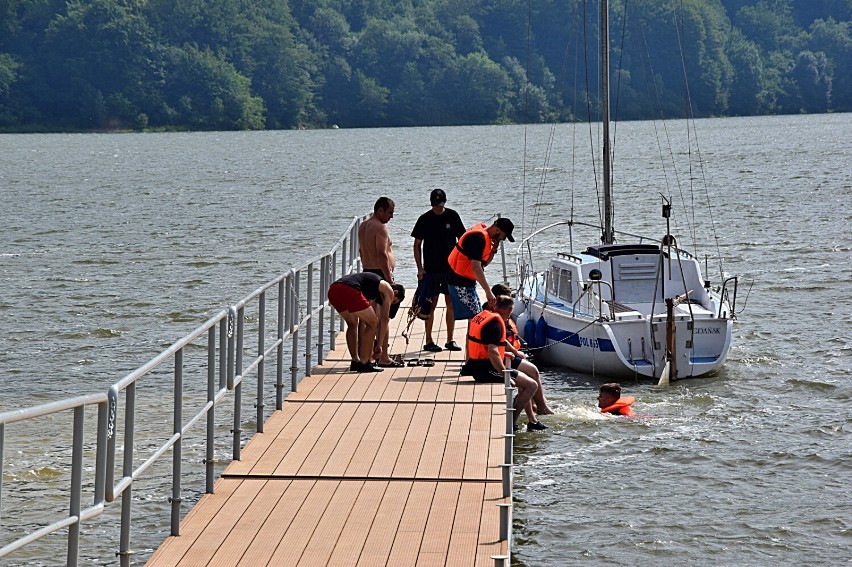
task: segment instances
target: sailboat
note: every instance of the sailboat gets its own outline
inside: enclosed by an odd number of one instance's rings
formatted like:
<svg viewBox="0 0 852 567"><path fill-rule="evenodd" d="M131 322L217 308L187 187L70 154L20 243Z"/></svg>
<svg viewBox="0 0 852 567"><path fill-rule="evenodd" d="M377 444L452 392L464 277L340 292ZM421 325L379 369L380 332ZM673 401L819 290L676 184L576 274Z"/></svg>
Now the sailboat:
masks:
<svg viewBox="0 0 852 567"><path fill-rule="evenodd" d="M600 18L601 50L603 201L603 218L593 225L572 219L552 224L534 232L519 243L516 302L513 314L520 333L537 358L546 364L560 366L609 379L648 379L663 383L678 379L704 376L721 367L731 346L738 278L721 271L716 282L702 276L700 260L681 247L671 228L672 199L662 198L662 216L666 225L663 238L630 234L616 230L613 204L610 123L608 10L606 0L601 0ZM568 227L568 250L557 253L545 270L536 272L533 266L534 241L544 232L557 227ZM589 226L600 235L600 240L575 251L573 230Z"/></svg>

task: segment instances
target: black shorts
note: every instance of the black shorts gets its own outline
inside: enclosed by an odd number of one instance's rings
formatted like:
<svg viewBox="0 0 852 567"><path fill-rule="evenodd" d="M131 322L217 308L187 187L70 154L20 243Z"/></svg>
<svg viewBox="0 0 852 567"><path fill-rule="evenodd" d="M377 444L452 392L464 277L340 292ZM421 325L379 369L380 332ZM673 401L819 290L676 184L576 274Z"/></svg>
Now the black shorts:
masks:
<svg viewBox="0 0 852 567"><path fill-rule="evenodd" d="M447 285L447 273L439 272L434 273L426 273L424 277L429 279L428 286L426 288L431 295L430 297L435 297L441 294L448 295L449 293Z"/></svg>
<svg viewBox="0 0 852 567"><path fill-rule="evenodd" d="M476 382L493 383L504 383L503 373L494 369L489 360L469 360L463 365L461 375L471 375ZM510 373L511 378L515 378L518 374L518 370L511 370Z"/></svg>

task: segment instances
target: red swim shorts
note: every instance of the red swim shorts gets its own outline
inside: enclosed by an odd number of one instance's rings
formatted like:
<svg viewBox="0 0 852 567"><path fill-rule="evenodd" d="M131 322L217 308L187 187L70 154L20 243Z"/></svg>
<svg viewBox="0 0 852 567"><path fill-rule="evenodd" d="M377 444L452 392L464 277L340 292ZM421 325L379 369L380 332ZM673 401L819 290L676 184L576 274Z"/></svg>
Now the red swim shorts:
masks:
<svg viewBox="0 0 852 567"><path fill-rule="evenodd" d="M337 282L331 285L328 292L328 298L332 306L339 312L347 311L352 313L356 313L370 307L370 303L360 291L348 285Z"/></svg>

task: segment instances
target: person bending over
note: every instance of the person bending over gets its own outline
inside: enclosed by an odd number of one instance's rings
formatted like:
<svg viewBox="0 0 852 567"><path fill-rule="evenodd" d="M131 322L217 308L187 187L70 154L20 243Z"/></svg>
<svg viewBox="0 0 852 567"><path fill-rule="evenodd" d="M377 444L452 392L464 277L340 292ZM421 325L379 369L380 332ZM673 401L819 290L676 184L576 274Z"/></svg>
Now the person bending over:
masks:
<svg viewBox="0 0 852 567"><path fill-rule="evenodd" d="M515 225L507 218L497 218L491 226L487 226L483 223L475 226L466 231L459 239L448 258L450 270L448 274L448 290L451 296L455 321L469 319L483 310L476 290L476 284L479 283L486 295L487 304L492 307L495 299L484 273L484 268L493 258L503 240L514 242L512 234Z"/></svg>
<svg viewBox="0 0 852 567"><path fill-rule="evenodd" d="M370 362L375 338L380 346L387 337L388 323L392 307L404 299L404 288L399 284L390 284L377 274L363 272L346 275L340 278L330 286L327 295L330 303L347 323L346 340L351 359L350 370L358 372L380 372L382 368Z"/></svg>

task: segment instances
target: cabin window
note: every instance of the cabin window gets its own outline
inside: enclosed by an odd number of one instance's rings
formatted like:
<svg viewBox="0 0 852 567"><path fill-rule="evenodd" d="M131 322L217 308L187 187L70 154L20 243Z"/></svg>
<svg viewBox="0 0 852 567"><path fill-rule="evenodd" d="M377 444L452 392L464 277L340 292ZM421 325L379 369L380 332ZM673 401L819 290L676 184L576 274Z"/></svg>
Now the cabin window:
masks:
<svg viewBox="0 0 852 567"><path fill-rule="evenodd" d="M559 276L559 291L558 296L562 299L570 303L573 296L571 282L572 284L571 272L561 268Z"/></svg>
<svg viewBox="0 0 852 567"><path fill-rule="evenodd" d="M553 266L550 271L547 283L547 288L548 294L554 296L558 296L559 274L559 269Z"/></svg>

